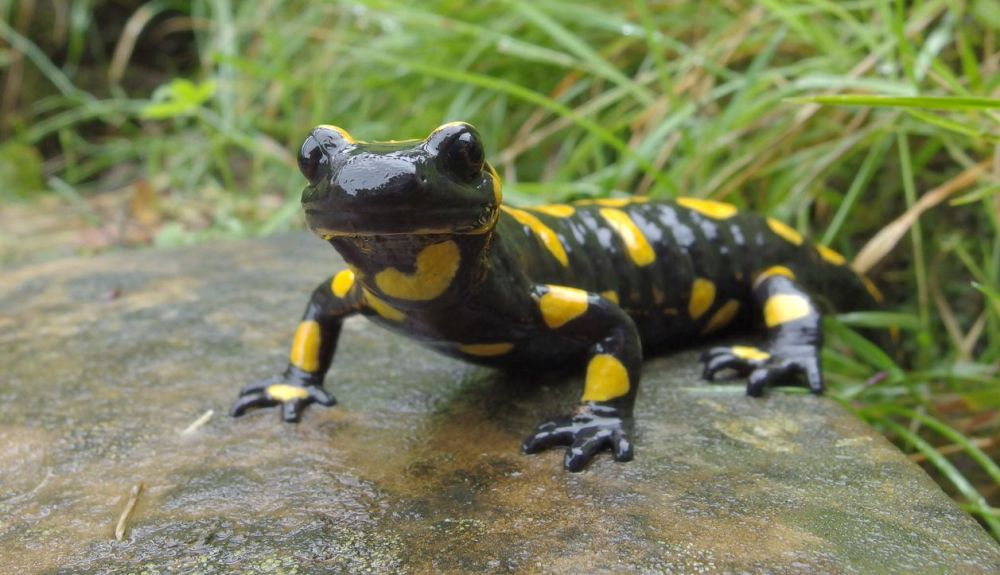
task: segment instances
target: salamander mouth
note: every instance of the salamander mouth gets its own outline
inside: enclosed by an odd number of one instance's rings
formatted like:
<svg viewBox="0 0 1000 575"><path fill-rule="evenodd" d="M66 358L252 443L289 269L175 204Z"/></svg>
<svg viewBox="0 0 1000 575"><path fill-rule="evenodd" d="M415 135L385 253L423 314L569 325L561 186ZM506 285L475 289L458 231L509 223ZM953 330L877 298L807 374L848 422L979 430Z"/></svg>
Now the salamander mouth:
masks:
<svg viewBox="0 0 1000 575"><path fill-rule="evenodd" d="M339 237L423 236L444 235L473 235L485 233L493 228L499 215L499 209L493 206L484 206L476 217L444 211L439 213L430 213L426 211L404 210L379 211L375 213L367 214L336 212L306 206L305 212L308 225L313 232L327 240Z"/></svg>

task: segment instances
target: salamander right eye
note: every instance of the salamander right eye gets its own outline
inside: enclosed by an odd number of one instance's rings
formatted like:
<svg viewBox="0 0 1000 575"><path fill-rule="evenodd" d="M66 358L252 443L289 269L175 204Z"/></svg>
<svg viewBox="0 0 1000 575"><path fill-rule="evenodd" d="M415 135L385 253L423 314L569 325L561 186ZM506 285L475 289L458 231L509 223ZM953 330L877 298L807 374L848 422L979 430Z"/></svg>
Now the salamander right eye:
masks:
<svg viewBox="0 0 1000 575"><path fill-rule="evenodd" d="M329 158L355 143L352 137L344 130L336 126L322 125L314 129L302 145L298 158L298 164L300 171L313 186L324 177L321 168L329 163Z"/></svg>
<svg viewBox="0 0 1000 575"><path fill-rule="evenodd" d="M320 168L322 164L327 163L326 156L322 148L313 135L309 135L302 146L298 158L298 166L300 171L308 181L310 185L316 185L320 178Z"/></svg>

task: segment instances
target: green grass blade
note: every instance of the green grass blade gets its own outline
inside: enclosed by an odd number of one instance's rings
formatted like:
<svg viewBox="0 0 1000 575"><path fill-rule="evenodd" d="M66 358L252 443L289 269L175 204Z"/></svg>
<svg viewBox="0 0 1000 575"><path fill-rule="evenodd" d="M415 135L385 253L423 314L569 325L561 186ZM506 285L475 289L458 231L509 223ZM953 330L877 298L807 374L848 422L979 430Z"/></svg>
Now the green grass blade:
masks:
<svg viewBox="0 0 1000 575"><path fill-rule="evenodd" d="M45 54L36 44L10 27L4 19L0 17L0 38L25 55L33 62L47 79L66 97L80 101L93 100L93 96L86 92L77 88L69 79Z"/></svg>
<svg viewBox="0 0 1000 575"><path fill-rule="evenodd" d="M918 421L924 426L951 442L961 447L964 452L977 462L996 484L1000 487L1000 467L984 452L963 434L941 421L933 417L901 406L885 405L872 408L881 412L893 413L909 419Z"/></svg>
<svg viewBox="0 0 1000 575"><path fill-rule="evenodd" d="M853 330L842 324L832 319L824 318L823 327L849 346L859 357L873 366L887 372L893 379L900 379L904 377L903 371L882 349Z"/></svg>
<svg viewBox="0 0 1000 575"><path fill-rule="evenodd" d="M627 89L645 106L652 105L654 98L652 92L641 86L624 74L615 66L607 61L584 41L570 31L548 15L531 4L521 1L514 1L514 10L547 34L560 45L580 59L589 71Z"/></svg>
<svg viewBox="0 0 1000 575"><path fill-rule="evenodd" d="M1000 538L1000 521L989 514L990 507L983 496L978 492L964 475L929 443L905 427L887 418L878 418L877 423L887 428L911 445L926 457L928 461L941 473L945 476L961 495L966 498L987 525L994 537ZM983 509L983 513L978 512Z"/></svg>
<svg viewBox="0 0 1000 575"><path fill-rule="evenodd" d="M867 95L859 94L839 94L796 97L786 99L789 103L804 104L813 103L817 104L841 106L892 107L930 109L964 111L987 110L1000 110L1000 99L981 97L916 96Z"/></svg>
<svg viewBox="0 0 1000 575"><path fill-rule="evenodd" d="M431 64L405 60L377 52L357 48L349 50L387 64L400 66L415 72L429 76L472 85L509 95L536 105L571 121L640 166L644 173L655 180L658 184L672 193L676 194L676 187L668 178L632 149L626 143L604 127L563 104L534 91L504 79Z"/></svg>
<svg viewBox="0 0 1000 575"><path fill-rule="evenodd" d="M833 219L823 235L821 241L824 245L831 245L850 214L855 212L855 205L862 191L866 189L880 167L893 141L893 137L889 135L884 135L877 144L871 147L847 192Z"/></svg>
<svg viewBox="0 0 1000 575"><path fill-rule="evenodd" d="M900 312L876 311L866 311L862 312L850 312L836 315L836 319L845 325L858 328L879 329L885 329L893 327L905 330L915 331L921 328L920 319L911 314Z"/></svg>

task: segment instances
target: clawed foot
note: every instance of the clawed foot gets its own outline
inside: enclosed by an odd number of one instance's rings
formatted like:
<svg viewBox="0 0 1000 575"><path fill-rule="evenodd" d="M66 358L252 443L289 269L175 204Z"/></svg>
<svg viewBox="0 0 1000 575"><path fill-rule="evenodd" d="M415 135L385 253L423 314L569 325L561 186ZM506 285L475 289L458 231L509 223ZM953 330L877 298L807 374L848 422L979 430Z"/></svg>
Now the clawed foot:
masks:
<svg viewBox="0 0 1000 575"><path fill-rule="evenodd" d="M240 398L235 402L230 411L231 416L238 417L244 414L248 409L274 406L280 404L282 408L282 416L285 422L298 422L304 409L310 404L315 402L325 406L333 406L336 402L335 398L329 394L319 385L292 383L287 383L284 377L278 376L247 385L240 392Z"/></svg>
<svg viewBox="0 0 1000 575"><path fill-rule="evenodd" d="M807 345L785 346L778 350L769 350L746 346L714 347L703 353L700 360L704 363L703 378L712 382L719 372L728 369L747 379L747 395L759 397L767 385L781 385L796 384L803 379L813 393L820 394L824 389L817 348Z"/></svg>
<svg viewBox="0 0 1000 575"><path fill-rule="evenodd" d="M620 462L629 461L633 458L633 449L630 439L631 416L622 415L621 410L614 407L590 404L580 406L574 415L554 418L547 421L538 426L533 434L526 439L522 446L523 452L529 454L536 453L547 448L562 445L569 446L565 453L564 467L567 471L576 472L582 470L597 453L605 449L611 449L615 460Z"/></svg>

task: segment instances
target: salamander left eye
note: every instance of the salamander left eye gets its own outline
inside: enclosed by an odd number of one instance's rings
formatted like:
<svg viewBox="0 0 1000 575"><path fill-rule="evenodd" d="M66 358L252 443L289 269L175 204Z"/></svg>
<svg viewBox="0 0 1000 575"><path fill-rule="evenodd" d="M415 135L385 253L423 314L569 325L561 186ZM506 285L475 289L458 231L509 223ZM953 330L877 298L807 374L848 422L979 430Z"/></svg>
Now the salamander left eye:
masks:
<svg viewBox="0 0 1000 575"><path fill-rule="evenodd" d="M428 148L437 154L441 167L461 181L470 182L480 177L484 164L484 150L478 134L473 127L467 124L457 122L438 129L428 139Z"/></svg>
<svg viewBox="0 0 1000 575"><path fill-rule="evenodd" d="M472 132L466 132L455 138L445 151L447 164L453 173L464 181L472 181L480 175L484 164L484 151L479 141Z"/></svg>

